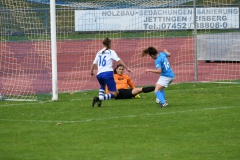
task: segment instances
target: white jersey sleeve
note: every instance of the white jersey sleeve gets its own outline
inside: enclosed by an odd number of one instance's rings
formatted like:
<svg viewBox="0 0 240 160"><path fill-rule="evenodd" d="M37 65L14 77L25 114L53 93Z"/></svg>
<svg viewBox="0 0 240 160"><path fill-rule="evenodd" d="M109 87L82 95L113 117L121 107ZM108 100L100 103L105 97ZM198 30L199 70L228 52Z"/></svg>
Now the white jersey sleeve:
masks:
<svg viewBox="0 0 240 160"><path fill-rule="evenodd" d="M97 53L93 62L93 64L98 64L98 53Z"/></svg>
<svg viewBox="0 0 240 160"><path fill-rule="evenodd" d="M120 60L121 60L118 56L114 50L110 50L111 52L112 59L118 62Z"/></svg>

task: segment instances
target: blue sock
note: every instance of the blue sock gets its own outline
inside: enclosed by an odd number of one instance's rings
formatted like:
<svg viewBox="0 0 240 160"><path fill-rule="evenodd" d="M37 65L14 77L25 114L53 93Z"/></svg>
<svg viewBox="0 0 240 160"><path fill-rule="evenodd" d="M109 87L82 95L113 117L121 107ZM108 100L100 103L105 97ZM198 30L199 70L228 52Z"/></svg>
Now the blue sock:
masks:
<svg viewBox="0 0 240 160"><path fill-rule="evenodd" d="M162 91L157 91L155 94L156 96L163 105L165 102L165 100L162 93L160 92Z"/></svg>
<svg viewBox="0 0 240 160"><path fill-rule="evenodd" d="M166 98L165 93L163 88L160 92L161 92L165 100L166 100Z"/></svg>

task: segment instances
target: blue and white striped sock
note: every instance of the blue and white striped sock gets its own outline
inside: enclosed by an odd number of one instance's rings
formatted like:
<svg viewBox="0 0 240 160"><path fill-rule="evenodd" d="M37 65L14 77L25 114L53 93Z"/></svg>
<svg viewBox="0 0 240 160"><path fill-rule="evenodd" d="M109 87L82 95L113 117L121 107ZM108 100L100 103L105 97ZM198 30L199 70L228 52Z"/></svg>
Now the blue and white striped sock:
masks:
<svg viewBox="0 0 240 160"><path fill-rule="evenodd" d="M116 97L112 94L110 93L108 94L106 94L102 96L103 95L99 96L100 101L101 100L108 100Z"/></svg>
<svg viewBox="0 0 240 160"><path fill-rule="evenodd" d="M105 90L100 88L99 91L99 98L102 97L104 97L105 91Z"/></svg>

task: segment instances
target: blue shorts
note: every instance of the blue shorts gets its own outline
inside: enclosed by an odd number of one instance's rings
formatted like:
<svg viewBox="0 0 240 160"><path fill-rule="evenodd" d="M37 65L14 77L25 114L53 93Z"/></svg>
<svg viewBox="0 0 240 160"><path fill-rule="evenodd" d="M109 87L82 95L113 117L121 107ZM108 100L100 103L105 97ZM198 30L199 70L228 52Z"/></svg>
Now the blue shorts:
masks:
<svg viewBox="0 0 240 160"><path fill-rule="evenodd" d="M115 92L116 90L117 92L116 86L116 82L114 80L113 74L114 75L113 71L107 71L109 72L104 72L97 75L97 77L98 81L101 86L101 88L105 90L105 86L107 86L109 91Z"/></svg>

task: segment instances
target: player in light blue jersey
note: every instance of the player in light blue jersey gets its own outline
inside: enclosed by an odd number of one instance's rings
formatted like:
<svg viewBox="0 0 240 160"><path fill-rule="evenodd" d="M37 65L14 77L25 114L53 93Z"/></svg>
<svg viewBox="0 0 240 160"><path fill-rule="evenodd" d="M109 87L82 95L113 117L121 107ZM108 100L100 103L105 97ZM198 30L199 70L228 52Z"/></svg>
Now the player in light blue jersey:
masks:
<svg viewBox="0 0 240 160"><path fill-rule="evenodd" d="M130 70L118 56L115 51L110 49L111 47L111 41L108 37L103 40L103 42L104 48L102 49L97 53L95 58L91 67L91 76L95 75L94 74L93 72L95 67L97 66L98 68L97 79L100 85L99 94L99 96L98 97L94 97L92 103L92 108L97 102L99 107L101 106L102 100L108 100L114 98L118 95L118 92L116 87L116 83L114 80L114 75L112 66L113 64L113 60L117 61L118 63L122 65L130 72ZM109 94L105 94L105 86L107 86L110 93Z"/></svg>
<svg viewBox="0 0 240 160"><path fill-rule="evenodd" d="M173 82L175 76L173 71L172 70L169 62L167 57L170 57L171 55L172 54L165 49L164 48L164 52L159 52L153 47L148 47L148 48L142 51L141 56L143 57L147 55L151 56L154 60L155 58L155 63L156 69L146 69L146 72L150 72L158 74L160 74L160 76L155 86L155 90L154 90L157 100L159 100L160 104L160 107L164 107L168 105L164 91L164 88L168 86L169 84Z"/></svg>

